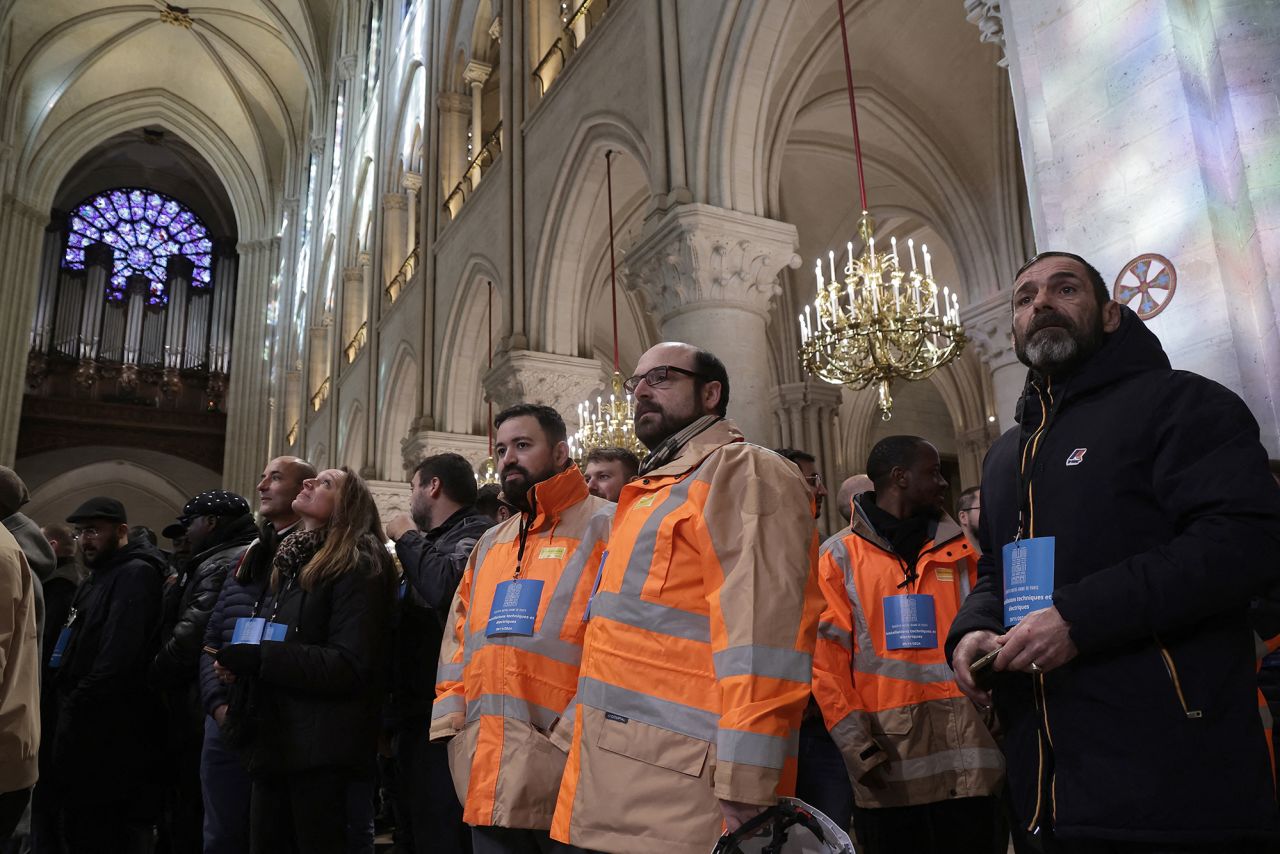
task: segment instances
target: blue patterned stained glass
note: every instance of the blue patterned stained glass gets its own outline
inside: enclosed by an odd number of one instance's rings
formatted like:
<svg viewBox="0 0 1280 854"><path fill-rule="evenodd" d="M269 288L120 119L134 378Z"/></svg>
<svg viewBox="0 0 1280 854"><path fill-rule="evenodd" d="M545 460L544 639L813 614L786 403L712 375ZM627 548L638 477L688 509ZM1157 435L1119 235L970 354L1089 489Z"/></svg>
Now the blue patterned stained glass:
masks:
<svg viewBox="0 0 1280 854"><path fill-rule="evenodd" d="M140 275L148 279L148 303L167 304L166 267L170 257L186 257L194 267L191 282L194 287L209 288L212 281L213 245L205 226L195 214L176 200L151 190L123 188L104 192L79 204L69 218L69 231L62 266L78 270L84 268L86 248L96 243L104 244L112 249L114 261L106 296L110 301L124 300L129 277Z"/></svg>

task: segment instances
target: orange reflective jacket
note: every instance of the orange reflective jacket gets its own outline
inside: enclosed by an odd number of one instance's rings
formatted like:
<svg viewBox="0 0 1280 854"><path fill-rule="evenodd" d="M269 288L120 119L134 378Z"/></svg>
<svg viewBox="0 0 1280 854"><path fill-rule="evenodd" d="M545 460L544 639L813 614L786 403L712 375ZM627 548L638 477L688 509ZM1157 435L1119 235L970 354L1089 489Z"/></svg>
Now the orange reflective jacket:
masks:
<svg viewBox="0 0 1280 854"><path fill-rule="evenodd" d="M475 546L452 603L451 628L442 645L430 734L432 739L450 738L449 762L466 823L473 825L549 829L565 760L564 749L554 745L548 736L576 692L587 601L608 533L614 504L588 494L586 483L575 465L563 472L533 487L535 517L522 513L487 531ZM513 578L524 537L520 577L543 582L533 636L485 634L498 584Z"/></svg>
<svg viewBox="0 0 1280 854"><path fill-rule="evenodd" d="M733 425L721 420L688 442L675 460L628 484L622 491L591 613L583 657L573 740L552 830L553 838L582 847L624 854L659 851L669 854L705 854L714 846L723 825L717 798L764 805L793 790L799 723L808 695L820 597L815 576L816 534L804 481L793 464L760 447L747 444Z"/></svg>
<svg viewBox="0 0 1280 854"><path fill-rule="evenodd" d="M875 530L857 503L851 528L824 542L819 560L820 581L826 606L821 619L814 663L813 691L826 723L846 762L859 807L915 806L953 798L989 795L997 791L1003 778L1003 756L973 704L960 691L945 658L943 644L963 598L963 584L974 552L955 523L944 516L921 550L914 580L908 580L904 562ZM932 595L936 622L936 642L929 648L889 649L886 633L886 597L906 594ZM861 500L875 500L869 492Z"/></svg>

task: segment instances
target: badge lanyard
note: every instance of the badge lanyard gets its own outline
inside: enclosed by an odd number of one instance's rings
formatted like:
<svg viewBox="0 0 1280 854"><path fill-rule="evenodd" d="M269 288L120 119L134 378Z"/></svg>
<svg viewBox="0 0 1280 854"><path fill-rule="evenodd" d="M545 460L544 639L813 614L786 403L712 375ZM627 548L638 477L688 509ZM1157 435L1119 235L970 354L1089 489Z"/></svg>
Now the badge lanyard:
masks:
<svg viewBox="0 0 1280 854"><path fill-rule="evenodd" d="M530 500L530 512L521 516L519 531L516 564L512 579L499 583L496 587L485 632L486 637L520 636L529 637L533 635L541 600L544 581L521 577L523 560L527 546L528 533L536 513L536 500Z"/></svg>

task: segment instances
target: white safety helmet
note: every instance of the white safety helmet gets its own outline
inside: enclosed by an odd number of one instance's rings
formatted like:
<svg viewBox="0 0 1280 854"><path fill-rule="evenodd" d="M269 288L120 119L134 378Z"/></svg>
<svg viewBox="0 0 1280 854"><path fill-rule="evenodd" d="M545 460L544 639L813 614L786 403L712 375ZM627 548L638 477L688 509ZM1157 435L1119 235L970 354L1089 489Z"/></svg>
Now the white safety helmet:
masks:
<svg viewBox="0 0 1280 854"><path fill-rule="evenodd" d="M856 854L854 846L847 832L820 811L795 798L783 798L777 804L746 823L736 832L722 836L713 850L713 854L829 854Z"/></svg>

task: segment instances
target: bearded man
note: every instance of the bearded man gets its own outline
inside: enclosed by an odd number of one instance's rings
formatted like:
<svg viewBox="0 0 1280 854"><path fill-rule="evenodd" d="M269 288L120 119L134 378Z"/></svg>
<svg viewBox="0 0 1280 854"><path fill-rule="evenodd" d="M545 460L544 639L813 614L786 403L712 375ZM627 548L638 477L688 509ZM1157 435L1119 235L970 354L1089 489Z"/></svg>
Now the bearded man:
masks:
<svg viewBox="0 0 1280 854"><path fill-rule="evenodd" d="M1256 420L1236 394L1200 375L1173 370L1155 335L1133 312L1110 299L1100 274L1080 256L1052 251L1033 258L1016 275L1011 310L1017 357L1031 369L1020 404L1020 424L997 440L985 459L981 491L979 580L951 626L946 648L960 688L979 705L995 704L1007 734L1004 741L1015 820L1050 852L1274 851L1280 830L1262 722L1258 715L1253 637L1247 617L1250 600L1280 580L1280 491L1269 474ZM976 683L969 665L996 649L993 689Z"/></svg>

